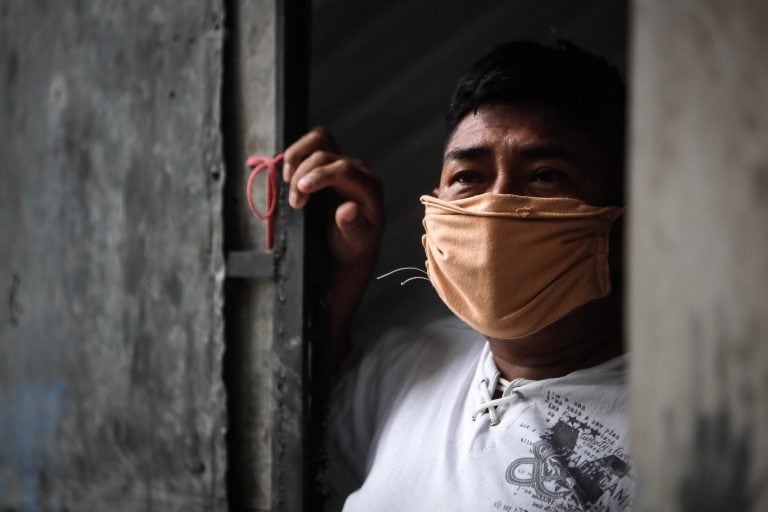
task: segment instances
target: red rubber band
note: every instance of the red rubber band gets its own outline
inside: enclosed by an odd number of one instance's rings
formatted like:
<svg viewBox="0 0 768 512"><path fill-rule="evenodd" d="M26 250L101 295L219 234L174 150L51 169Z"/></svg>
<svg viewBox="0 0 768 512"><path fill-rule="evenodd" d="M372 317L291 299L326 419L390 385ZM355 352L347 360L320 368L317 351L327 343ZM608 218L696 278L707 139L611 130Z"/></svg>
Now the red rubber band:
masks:
<svg viewBox="0 0 768 512"><path fill-rule="evenodd" d="M279 190L279 180L276 166L283 158L283 154L281 153L272 158L260 156L252 156L248 158L246 164L251 170L247 183L247 198L250 209L257 218L267 223L266 238L266 249L272 250L274 243L274 218ZM254 181L257 175L265 170L267 171L265 195L266 203L264 212L259 211L253 202L252 191Z"/></svg>

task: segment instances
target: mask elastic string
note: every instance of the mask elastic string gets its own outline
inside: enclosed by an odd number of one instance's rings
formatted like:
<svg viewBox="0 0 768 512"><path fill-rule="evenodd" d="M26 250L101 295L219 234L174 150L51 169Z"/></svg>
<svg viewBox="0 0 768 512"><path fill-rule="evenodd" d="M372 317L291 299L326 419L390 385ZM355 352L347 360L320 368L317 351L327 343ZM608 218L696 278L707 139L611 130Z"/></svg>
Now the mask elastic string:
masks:
<svg viewBox="0 0 768 512"><path fill-rule="evenodd" d="M423 277L428 276L427 272L422 269L415 267L400 267L379 276L375 279L379 280L383 278L388 277L395 273L406 270L410 270L419 272L425 275L424 276L413 276L406 279L400 282L401 286L411 281L416 280L421 280L430 281L428 277Z"/></svg>
<svg viewBox="0 0 768 512"><path fill-rule="evenodd" d="M281 153L272 158L261 156L252 156L247 159L246 164L252 170L247 181L247 199L250 210L257 218L267 223L266 230L266 249L272 250L274 243L274 219L279 189L279 180L276 168L276 164L282 161L284 155ZM264 212L259 211L253 202L252 191L254 181L257 175L265 170L267 171L265 194L266 203Z"/></svg>

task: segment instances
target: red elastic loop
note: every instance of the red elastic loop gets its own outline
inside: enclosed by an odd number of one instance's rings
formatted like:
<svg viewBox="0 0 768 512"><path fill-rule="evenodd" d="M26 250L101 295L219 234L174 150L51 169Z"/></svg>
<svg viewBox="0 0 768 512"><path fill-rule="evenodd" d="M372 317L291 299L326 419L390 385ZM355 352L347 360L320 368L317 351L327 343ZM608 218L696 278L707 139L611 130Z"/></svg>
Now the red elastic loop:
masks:
<svg viewBox="0 0 768 512"><path fill-rule="evenodd" d="M272 158L260 156L253 156L249 157L246 163L251 170L247 183L247 198L250 209L255 216L261 220L267 222L266 246L270 251L273 247L274 214L276 207L279 189L279 180L276 166L283 158L283 154L281 153ZM265 193L266 203L264 212L259 211L253 202L252 191L254 181L257 175L266 169L267 173L266 186Z"/></svg>

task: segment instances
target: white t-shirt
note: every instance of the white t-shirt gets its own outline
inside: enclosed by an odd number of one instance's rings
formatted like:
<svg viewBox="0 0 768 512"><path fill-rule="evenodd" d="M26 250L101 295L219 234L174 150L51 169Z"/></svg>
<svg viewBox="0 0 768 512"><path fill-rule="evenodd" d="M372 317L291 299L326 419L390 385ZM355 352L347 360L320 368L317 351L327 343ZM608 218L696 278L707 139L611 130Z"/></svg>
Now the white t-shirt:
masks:
<svg viewBox="0 0 768 512"><path fill-rule="evenodd" d="M455 318L442 320L416 332L401 332L384 339L338 384L329 418L329 464L332 493L329 509L349 495L342 510L371 512L580 511L622 511L631 509L633 478L628 452L628 426L625 412L624 359L620 358L558 378L536 381L521 379L512 382L503 395L515 395L513 401L495 408L499 423L491 427L490 413L481 413L474 422L472 416L484 400L480 388L485 384L493 390L499 375L484 338Z"/></svg>

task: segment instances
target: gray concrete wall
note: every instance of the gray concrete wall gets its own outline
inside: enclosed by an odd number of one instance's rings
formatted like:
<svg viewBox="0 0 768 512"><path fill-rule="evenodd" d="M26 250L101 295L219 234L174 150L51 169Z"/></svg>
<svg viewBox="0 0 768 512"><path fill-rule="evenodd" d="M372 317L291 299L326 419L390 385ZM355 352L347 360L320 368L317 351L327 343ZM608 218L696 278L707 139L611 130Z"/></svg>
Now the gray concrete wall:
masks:
<svg viewBox="0 0 768 512"><path fill-rule="evenodd" d="M219 110L221 78L222 2L185 2L142 0L122 2L0 0L0 292L0 508L6 512L28 510L145 510L225 510L225 403L221 378L223 257L222 253L221 188L223 180Z"/></svg>
<svg viewBox="0 0 768 512"><path fill-rule="evenodd" d="M629 324L632 352L631 395L635 461L639 477L638 511L741 511L768 510L765 482L768 471L768 196L768 36L768 4L761 0L720 1L716 0L638 0L634 2L632 97Z"/></svg>

